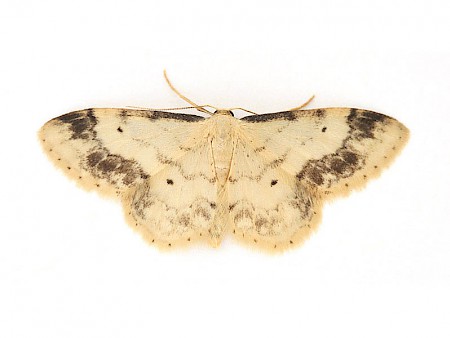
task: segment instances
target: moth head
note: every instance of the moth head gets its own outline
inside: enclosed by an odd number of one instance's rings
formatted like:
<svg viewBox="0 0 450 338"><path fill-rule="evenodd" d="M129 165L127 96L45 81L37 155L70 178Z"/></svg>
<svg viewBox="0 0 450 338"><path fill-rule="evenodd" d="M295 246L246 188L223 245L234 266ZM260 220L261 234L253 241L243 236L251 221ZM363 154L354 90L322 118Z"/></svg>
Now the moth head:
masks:
<svg viewBox="0 0 450 338"><path fill-rule="evenodd" d="M224 115L233 116L234 118L234 113L230 110L223 109L219 109L214 112L214 115Z"/></svg>

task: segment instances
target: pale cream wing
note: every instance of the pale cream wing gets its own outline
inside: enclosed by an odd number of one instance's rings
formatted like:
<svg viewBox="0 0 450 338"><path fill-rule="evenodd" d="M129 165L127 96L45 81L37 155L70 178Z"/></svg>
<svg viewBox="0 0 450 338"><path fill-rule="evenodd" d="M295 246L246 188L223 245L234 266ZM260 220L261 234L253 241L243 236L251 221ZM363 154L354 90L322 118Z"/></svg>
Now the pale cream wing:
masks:
<svg viewBox="0 0 450 338"><path fill-rule="evenodd" d="M94 189L103 194L120 196L130 224L140 229L150 241L166 245L188 239L191 234L199 233L210 224L215 212L216 197L210 192L215 190L215 175L211 166L212 160L204 144L204 118L194 115L176 114L154 111L127 109L88 109L67 114L51 120L44 125L40 131L39 136L46 152L56 165L86 189ZM156 213L155 206L161 207Z"/></svg>
<svg viewBox="0 0 450 338"><path fill-rule="evenodd" d="M279 167L295 176L302 183L317 189L320 194L330 197L347 193L352 189L362 187L369 179L378 175L383 169L387 167L405 145L409 137L409 131L405 126L393 118L374 112L360 109L348 108L328 108L324 109L303 110L246 117L241 120L246 122L242 128L248 134L262 142L264 149L260 155L270 158L273 154L286 155Z"/></svg>

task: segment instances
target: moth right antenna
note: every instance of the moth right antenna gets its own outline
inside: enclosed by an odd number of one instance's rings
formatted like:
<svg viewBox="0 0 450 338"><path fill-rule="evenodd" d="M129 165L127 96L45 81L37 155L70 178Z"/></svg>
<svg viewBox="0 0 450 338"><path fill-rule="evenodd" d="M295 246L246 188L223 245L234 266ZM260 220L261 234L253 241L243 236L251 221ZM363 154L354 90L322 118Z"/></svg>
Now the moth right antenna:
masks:
<svg viewBox="0 0 450 338"><path fill-rule="evenodd" d="M299 106L291 109L289 110L292 111L299 110L303 108L309 104L315 97L315 95L312 95L306 102Z"/></svg>

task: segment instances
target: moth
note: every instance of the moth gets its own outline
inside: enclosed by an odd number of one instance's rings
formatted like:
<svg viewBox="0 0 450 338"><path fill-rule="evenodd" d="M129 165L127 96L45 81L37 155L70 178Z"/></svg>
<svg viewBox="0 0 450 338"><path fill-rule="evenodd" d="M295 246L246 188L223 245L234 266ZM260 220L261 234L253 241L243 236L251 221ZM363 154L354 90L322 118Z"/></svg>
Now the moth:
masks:
<svg viewBox="0 0 450 338"><path fill-rule="evenodd" d="M235 118L231 109L218 109L209 117L146 109L93 108L72 112L48 121L39 131L39 138L48 157L81 187L121 199L127 222L140 232L147 241L166 248L205 241L216 248L227 233L243 243L269 251L281 251L300 244L316 229L320 221L323 203L362 187L390 164L408 140L409 130L394 118L368 110L348 108L295 109L288 111ZM200 111L205 108L195 105Z"/></svg>

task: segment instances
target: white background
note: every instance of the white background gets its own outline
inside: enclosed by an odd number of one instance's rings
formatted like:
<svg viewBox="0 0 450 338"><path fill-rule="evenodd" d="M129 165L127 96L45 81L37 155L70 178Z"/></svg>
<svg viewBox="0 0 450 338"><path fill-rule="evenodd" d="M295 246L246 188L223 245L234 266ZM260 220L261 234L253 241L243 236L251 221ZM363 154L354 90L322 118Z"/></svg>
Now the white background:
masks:
<svg viewBox="0 0 450 338"><path fill-rule="evenodd" d="M0 337L12 337L274 337L450 337L450 150L450 126L450 13L448 1L331 1L201 1L0 1L1 178L0 251ZM38 128L51 118L76 109L119 106L174 107L186 105L169 90L161 75L165 67L175 85L192 100L222 107L241 106L263 113L285 110L303 103L312 93L317 95L310 107L349 106L374 110L393 116L410 128L412 139L394 164L364 190L326 206L320 230L300 248L275 257L244 248L227 239L219 249L199 248L180 252L163 253L148 245L124 223L120 204L80 190L51 165L40 149L36 135Z"/></svg>

